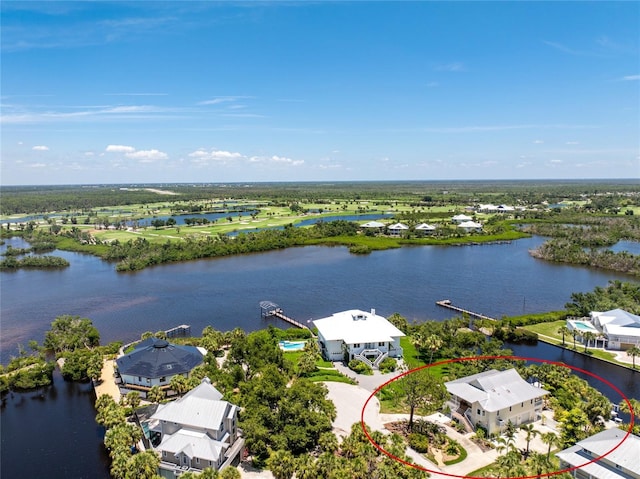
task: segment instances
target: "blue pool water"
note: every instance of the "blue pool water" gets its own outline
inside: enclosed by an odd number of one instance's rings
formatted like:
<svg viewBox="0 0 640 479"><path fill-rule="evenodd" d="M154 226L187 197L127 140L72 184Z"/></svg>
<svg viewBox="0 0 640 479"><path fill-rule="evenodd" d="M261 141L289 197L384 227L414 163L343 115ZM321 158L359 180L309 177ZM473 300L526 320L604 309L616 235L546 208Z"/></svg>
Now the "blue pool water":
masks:
<svg viewBox="0 0 640 479"><path fill-rule="evenodd" d="M281 349L285 350L286 351L295 351L302 350L304 347L306 343L305 341L280 341L279 344Z"/></svg>

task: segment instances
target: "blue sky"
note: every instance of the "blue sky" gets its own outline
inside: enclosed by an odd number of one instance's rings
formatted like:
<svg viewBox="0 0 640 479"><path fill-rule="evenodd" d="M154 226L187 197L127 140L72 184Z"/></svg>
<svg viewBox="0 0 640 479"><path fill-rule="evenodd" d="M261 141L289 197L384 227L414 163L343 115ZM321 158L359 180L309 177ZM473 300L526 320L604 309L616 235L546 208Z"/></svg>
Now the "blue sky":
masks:
<svg viewBox="0 0 640 479"><path fill-rule="evenodd" d="M623 178L640 177L640 2L277 2L33 2L8 0L1 3L1 184L43 184L379 180Z"/></svg>

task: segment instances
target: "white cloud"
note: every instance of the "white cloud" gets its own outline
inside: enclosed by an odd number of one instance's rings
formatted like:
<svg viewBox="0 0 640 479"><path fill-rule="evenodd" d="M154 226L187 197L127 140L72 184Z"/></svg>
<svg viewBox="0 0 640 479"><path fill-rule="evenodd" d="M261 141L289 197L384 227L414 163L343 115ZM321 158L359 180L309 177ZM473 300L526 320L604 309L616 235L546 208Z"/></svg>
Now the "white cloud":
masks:
<svg viewBox="0 0 640 479"><path fill-rule="evenodd" d="M636 81L640 80L640 75L629 75L621 78L622 81Z"/></svg>
<svg viewBox="0 0 640 479"><path fill-rule="evenodd" d="M37 145L32 148L32 150L37 151L49 151L49 147L44 145Z"/></svg>
<svg viewBox="0 0 640 479"><path fill-rule="evenodd" d="M241 99L248 99L254 97L246 96L224 96L218 97L212 99L199 102L198 105L214 105L224 103L234 102Z"/></svg>
<svg viewBox="0 0 640 479"><path fill-rule="evenodd" d="M33 168L43 168L47 167L47 164L43 163L31 163L33 164L29 164L28 167Z"/></svg>
<svg viewBox="0 0 640 479"><path fill-rule="evenodd" d="M130 146L120 145L108 145L105 151L109 152L130 153L134 152L135 148Z"/></svg>
<svg viewBox="0 0 640 479"><path fill-rule="evenodd" d="M124 153L125 157L132 159L138 160L143 163L145 163L160 160L168 159L168 155L166 153L156 149L144 150L137 150L134 147L126 145L108 145L104 151L114 153ZM88 156L92 156L92 152L86 152L91 154Z"/></svg>
<svg viewBox="0 0 640 479"><path fill-rule="evenodd" d="M201 148L187 155L191 158L193 158L192 162L198 164L205 165L211 162L215 162L225 164L229 162L240 160L246 158L241 153L222 150L211 149L210 151Z"/></svg>
<svg viewBox="0 0 640 479"><path fill-rule="evenodd" d="M569 145L577 145L580 143L576 141L567 141L566 144Z"/></svg>
<svg viewBox="0 0 640 479"><path fill-rule="evenodd" d="M437 65L435 68L436 71L461 72L466 71L466 69L463 63L459 62L452 62L450 63Z"/></svg>
<svg viewBox="0 0 640 479"><path fill-rule="evenodd" d="M270 160L272 162L282 164L289 164L293 166L298 166L304 163L304 160L294 160L286 157L282 157L275 155L273 155Z"/></svg>
<svg viewBox="0 0 640 479"><path fill-rule="evenodd" d="M542 140L534 140L533 143L536 144L542 144L545 142Z"/></svg>
<svg viewBox="0 0 640 479"><path fill-rule="evenodd" d="M168 155L165 153L156 149L149 150L142 150L133 152L129 152L124 155L128 158L136 159L142 162L149 162L166 159L168 158Z"/></svg>

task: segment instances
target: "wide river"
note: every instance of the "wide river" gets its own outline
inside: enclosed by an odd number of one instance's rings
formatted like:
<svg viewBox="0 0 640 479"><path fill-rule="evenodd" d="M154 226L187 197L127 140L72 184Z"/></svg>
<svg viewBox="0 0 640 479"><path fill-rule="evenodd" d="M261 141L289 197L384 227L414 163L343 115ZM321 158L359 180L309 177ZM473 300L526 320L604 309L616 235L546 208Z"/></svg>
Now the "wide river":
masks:
<svg viewBox="0 0 640 479"><path fill-rule="evenodd" d="M544 239L535 237L504 244L451 247L407 247L359 256L350 254L345 247L303 247L265 253L164 265L133 273L116 273L115 266L92 256L58 251L53 254L69 259L71 267L54 271L24 270L0 273L1 315L0 360L5 364L20 344L26 345L31 338L40 341L56 316L67 314L90 318L101 333L102 342L136 340L144 331L157 331L188 323L198 335L207 324L224 331L239 327L249 332L273 324L286 328L285 324L260 318L259 302L267 299L280 305L289 316L303 322L347 309L373 309L384 317L397 312L412 321L450 318L453 313L434 304L443 298L470 310L494 317L563 309L573 292L587 292L612 280L633 281L629 276L582 267L554 264L532 258L527 251L539 245ZM72 386L58 380L43 402L37 393L16 394L8 399L2 409L2 477L14 477L12 471L21 471L21 477L39 477L41 472L49 477L107 477L99 430L91 420L91 402L82 386ZM516 355L562 361L606 377L627 395L640 398L638 374L541 343L534 347L515 346ZM46 433L40 426L67 422L70 415L79 416L75 434L84 438L79 446L59 440L65 431ZM81 397L89 406L87 411L72 404ZM57 412L45 410L44 404L59 403ZM607 387L604 391L617 403L621 398ZM20 458L20 465L12 470L9 458ZM19 239L6 242L17 248L25 245ZM30 450L28 465L24 462L26 448ZM72 471L67 468L71 462L78 466Z"/></svg>

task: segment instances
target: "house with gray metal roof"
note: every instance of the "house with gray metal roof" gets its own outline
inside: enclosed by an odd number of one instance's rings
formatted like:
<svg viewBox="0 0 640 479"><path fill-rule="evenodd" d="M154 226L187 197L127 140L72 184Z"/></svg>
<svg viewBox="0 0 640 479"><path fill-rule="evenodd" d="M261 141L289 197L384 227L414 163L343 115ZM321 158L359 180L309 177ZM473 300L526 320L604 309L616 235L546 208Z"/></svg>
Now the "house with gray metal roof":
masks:
<svg viewBox="0 0 640 479"><path fill-rule="evenodd" d="M474 428L478 426L485 428L488 434L499 433L503 431L509 422L516 426L535 421L540 417L543 405L543 397L550 393L523 380L515 369L500 371L494 369L444 383L451 396L449 403L453 415L468 421L470 426Z"/></svg>
<svg viewBox="0 0 640 479"><path fill-rule="evenodd" d="M222 399L222 395L210 382L208 378L204 378L199 386L188 392L181 398L169 403L159 405L155 413L151 416L148 426L150 431L160 434L160 442L154 448L159 454L161 460L159 474L165 478L172 479L186 471L199 472L208 467L219 470L236 463L244 443L237 428L238 414L238 407Z"/></svg>
<svg viewBox="0 0 640 479"><path fill-rule="evenodd" d="M576 468L569 472L573 477L579 479L640 479L640 437L617 428L607 429L578 442L573 446L556 453L560 461L560 469L566 469Z"/></svg>
<svg viewBox="0 0 640 479"><path fill-rule="evenodd" d="M624 350L629 349L635 346L640 347L640 316L628 312L619 308L603 312L591 312L590 317L593 324L604 336L607 340L607 347L611 349L617 349Z"/></svg>
<svg viewBox="0 0 640 479"><path fill-rule="evenodd" d="M122 387L143 390L149 389L156 385L164 388L168 387L172 377L179 375L187 377L194 368L202 363L207 350L191 346L187 346L172 344L165 340L152 337L138 343L131 352L120 357L116 361L117 371L122 381Z"/></svg>

